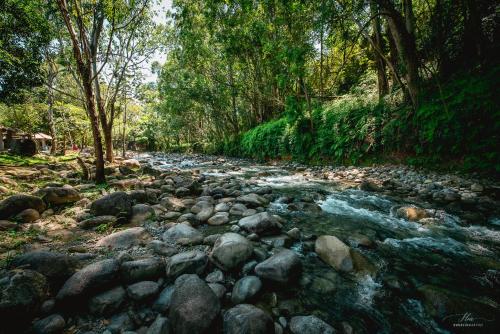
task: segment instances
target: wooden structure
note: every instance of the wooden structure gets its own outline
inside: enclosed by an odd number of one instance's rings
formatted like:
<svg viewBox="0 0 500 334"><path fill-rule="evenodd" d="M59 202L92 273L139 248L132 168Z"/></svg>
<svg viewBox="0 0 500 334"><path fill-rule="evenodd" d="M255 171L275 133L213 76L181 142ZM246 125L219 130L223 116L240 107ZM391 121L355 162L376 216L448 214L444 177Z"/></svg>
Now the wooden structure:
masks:
<svg viewBox="0 0 500 334"><path fill-rule="evenodd" d="M42 133L35 133L33 137L33 138L36 142L39 149L43 151L48 150L48 144L52 145L52 137L46 134Z"/></svg>
<svg viewBox="0 0 500 334"><path fill-rule="evenodd" d="M33 135L25 133L19 132L18 130L0 125L0 152L9 150L13 153L18 154L31 156L37 153L39 149L44 150L48 149L47 144L52 142L52 137L43 133L37 133Z"/></svg>

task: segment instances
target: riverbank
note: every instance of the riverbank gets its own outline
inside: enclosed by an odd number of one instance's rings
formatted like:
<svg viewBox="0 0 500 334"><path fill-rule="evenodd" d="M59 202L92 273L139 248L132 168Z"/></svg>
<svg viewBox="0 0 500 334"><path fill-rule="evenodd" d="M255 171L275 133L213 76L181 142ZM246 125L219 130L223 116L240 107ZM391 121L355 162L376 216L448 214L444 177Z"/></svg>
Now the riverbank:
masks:
<svg viewBox="0 0 500 334"><path fill-rule="evenodd" d="M116 332L120 329L157 333L168 326L175 332L194 332L200 328L232 333L252 323L259 324L262 332L291 333L340 331L355 333L452 330L456 314L471 312L478 318L494 320L482 323L486 331L497 323L500 240L499 185L493 180L417 170L406 166L348 167L308 167L293 163L260 164L250 160L198 155L147 154L107 166L108 182L104 187L80 180L79 168L75 162L0 168L2 187L0 246L3 311L13 317L9 323L17 332L50 326L67 330ZM30 301L16 292L29 286Z"/></svg>

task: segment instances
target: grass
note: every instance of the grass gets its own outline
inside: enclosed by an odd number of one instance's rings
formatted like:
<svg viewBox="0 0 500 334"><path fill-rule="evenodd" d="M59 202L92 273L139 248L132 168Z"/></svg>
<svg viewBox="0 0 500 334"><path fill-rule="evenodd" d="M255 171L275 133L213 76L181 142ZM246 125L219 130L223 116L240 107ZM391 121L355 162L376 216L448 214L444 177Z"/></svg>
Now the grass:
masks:
<svg viewBox="0 0 500 334"><path fill-rule="evenodd" d="M41 164L64 162L68 162L76 159L77 154L70 154L63 156L51 156L37 155L30 157L9 154L7 153L0 153L0 166L5 166L26 167Z"/></svg>

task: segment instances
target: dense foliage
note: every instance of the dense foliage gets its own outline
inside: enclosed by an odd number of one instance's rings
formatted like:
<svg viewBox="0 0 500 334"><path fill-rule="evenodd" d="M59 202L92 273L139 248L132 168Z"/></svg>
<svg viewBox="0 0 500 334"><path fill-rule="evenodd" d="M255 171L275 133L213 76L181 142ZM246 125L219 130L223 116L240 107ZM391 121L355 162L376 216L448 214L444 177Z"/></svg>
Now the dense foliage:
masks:
<svg viewBox="0 0 500 334"><path fill-rule="evenodd" d="M500 171L500 156L497 145L500 140L499 103L496 88L500 84L498 69L487 75L479 77L465 76L454 80L443 89L442 95L431 93L414 114L408 106L402 108L387 101L380 103L374 97L370 99L365 95L350 95L329 104L317 107L313 112L313 130L308 119L286 116L266 123L224 142L211 147L214 152L232 155L239 155L261 159L291 158L304 162L322 163L329 162L352 164L382 160L402 161L421 165L461 167L467 170Z"/></svg>
<svg viewBox="0 0 500 334"><path fill-rule="evenodd" d="M0 3L0 101L5 102L11 101L19 102L22 89L28 89L44 82L43 73L40 66L43 61L44 53L51 40L51 32L52 28L45 15L40 9L44 2L41 0L26 0L22 1L10 0L2 0Z"/></svg>
<svg viewBox="0 0 500 334"><path fill-rule="evenodd" d="M171 15L168 60L162 68L159 83L160 101L155 110L161 118L168 121L162 130L174 136L169 149L186 148L262 158L291 158L306 161L333 161L341 163L357 163L377 158L402 158L413 163L436 163L452 161L481 169L498 169L498 155L495 143L498 139L498 101L494 93L498 63L494 56L498 50L498 21L494 2L448 1L331 1L181 1L174 1Z"/></svg>

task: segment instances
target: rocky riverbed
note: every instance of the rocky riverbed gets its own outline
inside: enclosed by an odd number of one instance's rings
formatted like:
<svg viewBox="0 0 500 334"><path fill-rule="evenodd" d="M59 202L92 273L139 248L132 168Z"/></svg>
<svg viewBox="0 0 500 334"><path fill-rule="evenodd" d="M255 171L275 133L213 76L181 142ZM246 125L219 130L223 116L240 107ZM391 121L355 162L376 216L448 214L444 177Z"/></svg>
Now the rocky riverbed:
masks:
<svg viewBox="0 0 500 334"><path fill-rule="evenodd" d="M251 161L207 156L150 154L119 161L106 167L108 186L98 186L80 179L78 165L71 163L42 165L31 167L0 167L0 333L316 333L403 333L490 332L498 327L500 292L500 188L496 181L469 176L419 171L405 166L349 167L307 167L294 164L259 164Z"/></svg>

